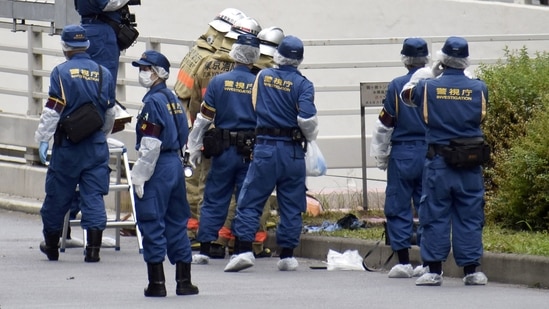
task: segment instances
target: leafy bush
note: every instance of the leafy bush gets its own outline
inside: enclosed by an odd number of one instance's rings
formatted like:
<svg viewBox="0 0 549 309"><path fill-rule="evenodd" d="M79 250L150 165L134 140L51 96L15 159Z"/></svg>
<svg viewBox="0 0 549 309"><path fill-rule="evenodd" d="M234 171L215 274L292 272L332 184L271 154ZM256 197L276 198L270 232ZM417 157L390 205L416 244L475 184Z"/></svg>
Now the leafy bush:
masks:
<svg viewBox="0 0 549 309"><path fill-rule="evenodd" d="M542 222L547 215L547 201L549 197L549 180L548 171L549 137L546 141L543 132L548 127L546 107L549 101L546 92L549 87L549 53L537 53L532 58L525 47L520 50L513 52L505 50L506 59L492 65L480 65L477 75L487 83L489 92L487 116L482 128L492 149L492 162L485 169L487 219L516 227L516 223L520 221L529 223L533 229L544 229L547 225Z"/></svg>
<svg viewBox="0 0 549 309"><path fill-rule="evenodd" d="M505 226L513 228L526 228L536 230L546 230L549 226L549 135L546 130L549 126L549 111L545 109L537 114L532 120L524 137L518 139L515 145L510 149L499 163L500 172L496 181L498 185L498 190L493 199L494 207L491 214L493 219Z"/></svg>

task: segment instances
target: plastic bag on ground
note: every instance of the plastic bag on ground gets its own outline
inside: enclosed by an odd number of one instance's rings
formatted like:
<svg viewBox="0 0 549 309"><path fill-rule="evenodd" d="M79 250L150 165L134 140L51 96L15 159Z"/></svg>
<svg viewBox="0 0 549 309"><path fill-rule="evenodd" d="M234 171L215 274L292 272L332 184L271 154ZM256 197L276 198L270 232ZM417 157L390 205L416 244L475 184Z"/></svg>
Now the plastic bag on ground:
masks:
<svg viewBox="0 0 549 309"><path fill-rule="evenodd" d="M346 250L343 254L336 251L330 249L327 256L327 271L340 270L355 270L364 271L364 268L362 264L363 259L360 255L357 250Z"/></svg>

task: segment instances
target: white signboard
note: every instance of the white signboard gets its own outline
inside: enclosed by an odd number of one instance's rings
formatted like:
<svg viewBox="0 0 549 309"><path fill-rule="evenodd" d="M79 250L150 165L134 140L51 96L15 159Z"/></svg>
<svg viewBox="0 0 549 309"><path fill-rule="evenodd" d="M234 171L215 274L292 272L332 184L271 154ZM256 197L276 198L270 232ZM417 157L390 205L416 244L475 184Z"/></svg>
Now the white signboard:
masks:
<svg viewBox="0 0 549 309"><path fill-rule="evenodd" d="M372 107L383 106L383 101L385 97L387 90L389 82L363 82L360 84L361 104L362 107Z"/></svg>

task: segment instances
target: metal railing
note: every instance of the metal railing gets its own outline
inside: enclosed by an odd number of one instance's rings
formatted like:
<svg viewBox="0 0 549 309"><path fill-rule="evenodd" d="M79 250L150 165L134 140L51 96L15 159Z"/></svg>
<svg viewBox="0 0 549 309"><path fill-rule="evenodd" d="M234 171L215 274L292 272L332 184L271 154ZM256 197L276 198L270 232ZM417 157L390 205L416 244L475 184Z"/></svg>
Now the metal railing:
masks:
<svg viewBox="0 0 549 309"><path fill-rule="evenodd" d="M360 82L386 82L405 72L399 60L388 60L383 57L395 58L405 37L398 38L344 39L322 40L304 40L308 56L300 68L304 75L315 83L316 101L321 127L318 143L322 149L330 170L345 169L362 169L375 166L375 162L368 156L369 134L368 120L364 131L360 126L365 117L373 121L379 110L379 106L367 107L361 110L360 93ZM0 53L4 52L17 55L26 59L25 63L0 63L0 78L11 79L17 76L27 77L27 87L19 90L4 82L0 88L0 98L7 96L26 103L26 111L19 113L0 113L0 163L33 166L39 161L34 136L49 84L49 75L53 67L50 63L63 57L56 38L54 45L49 26L18 25L18 30L27 31L23 41L19 32L19 46L10 40L1 40ZM464 36L470 43L470 49L475 50L479 57L470 59L472 66L494 63L503 57L503 49L507 46L519 48L525 45L546 46L549 41L549 34L530 35ZM149 49L161 50L171 59L172 75L176 76L184 52L193 46L195 41L152 37L140 37L136 46L130 48L134 53ZM126 75L126 69L137 56L130 53L121 55L117 86L117 99L131 110L138 110L141 103L134 93L143 90L133 76ZM135 136L129 127L114 136L128 146L128 155L131 162L137 158L134 148ZM447 37L424 37L431 51L439 49ZM0 21L0 37L7 37L12 30L11 25ZM342 61L340 55L350 53L354 57L345 57L349 61ZM168 86L172 87L175 81L174 77L168 79Z"/></svg>

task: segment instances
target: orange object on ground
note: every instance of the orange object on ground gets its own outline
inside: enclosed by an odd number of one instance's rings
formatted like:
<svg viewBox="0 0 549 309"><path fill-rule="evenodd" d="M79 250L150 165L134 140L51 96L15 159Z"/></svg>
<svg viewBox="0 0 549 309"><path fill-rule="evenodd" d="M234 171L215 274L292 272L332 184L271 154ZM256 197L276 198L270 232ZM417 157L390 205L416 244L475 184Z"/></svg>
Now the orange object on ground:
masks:
<svg viewBox="0 0 549 309"><path fill-rule="evenodd" d="M308 194L307 194L306 198L307 204L307 211L306 209L307 214L312 216L315 217L321 214L323 211L322 205L318 199Z"/></svg>

